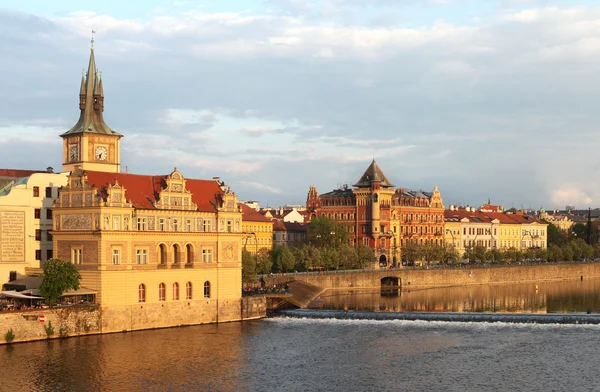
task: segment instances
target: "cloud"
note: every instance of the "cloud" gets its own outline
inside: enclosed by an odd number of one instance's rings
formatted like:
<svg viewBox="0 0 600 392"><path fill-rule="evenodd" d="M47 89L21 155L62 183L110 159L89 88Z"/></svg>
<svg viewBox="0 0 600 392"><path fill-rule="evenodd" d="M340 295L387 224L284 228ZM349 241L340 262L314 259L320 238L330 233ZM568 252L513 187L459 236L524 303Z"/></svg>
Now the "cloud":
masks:
<svg viewBox="0 0 600 392"><path fill-rule="evenodd" d="M554 190L552 196L552 202L556 205L564 206L569 205L581 206L584 205L590 205L594 201L591 196L581 189L581 187L577 184L566 184L557 189Z"/></svg>
<svg viewBox="0 0 600 392"><path fill-rule="evenodd" d="M271 186L260 183L248 181L240 181L240 183L248 187L262 191L274 194L281 194L282 190L276 187Z"/></svg>
<svg viewBox="0 0 600 392"><path fill-rule="evenodd" d="M5 166L48 165L49 156L61 164L60 135L77 122L80 73L88 64L90 29L97 29L95 52L98 68L103 71L106 109L103 116L112 128L124 134L122 160L132 172L163 173L175 166L187 175L209 178L219 175L243 197L261 200L264 191L272 203L304 202L308 184L315 183L325 192L339 183L356 181L374 156L392 182L411 188L429 189L437 183L445 197L475 205L488 197L525 205L572 204L599 199L600 189L563 184L586 184L600 171L600 158L596 158L599 90L600 5L544 6L559 3L505 1L464 13L464 1L439 4L410 0L398 2L345 0L329 1L269 1L264 9L210 12L181 2L138 18L77 10L61 16L44 17L0 10L0 42L5 54L0 65L0 124ZM14 152L28 143L33 152L26 162Z"/></svg>

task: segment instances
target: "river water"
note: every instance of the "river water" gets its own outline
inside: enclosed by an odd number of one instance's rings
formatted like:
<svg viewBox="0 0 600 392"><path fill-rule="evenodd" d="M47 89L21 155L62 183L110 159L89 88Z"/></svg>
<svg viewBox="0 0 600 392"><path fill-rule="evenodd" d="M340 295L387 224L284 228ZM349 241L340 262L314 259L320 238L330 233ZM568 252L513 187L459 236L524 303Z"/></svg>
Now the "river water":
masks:
<svg viewBox="0 0 600 392"><path fill-rule="evenodd" d="M0 391L381 391L600 391L600 325L588 325L449 322L272 318L267 320L144 331L0 346ZM467 311L508 311L536 313L547 312L598 312L597 288L599 280L539 285L520 285L412 291L393 298L367 294L349 293L327 294L321 299L322 308L353 307L367 310L365 303L372 303L376 312L409 309Z"/></svg>

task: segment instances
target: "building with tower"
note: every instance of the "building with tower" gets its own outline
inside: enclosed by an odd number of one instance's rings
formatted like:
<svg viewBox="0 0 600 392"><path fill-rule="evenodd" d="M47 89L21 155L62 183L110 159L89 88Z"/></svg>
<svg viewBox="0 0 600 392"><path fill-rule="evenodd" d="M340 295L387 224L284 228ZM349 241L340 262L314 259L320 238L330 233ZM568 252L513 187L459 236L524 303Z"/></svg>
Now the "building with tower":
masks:
<svg viewBox="0 0 600 392"><path fill-rule="evenodd" d="M361 244L369 246L374 252L376 256L375 266L384 267L399 265L402 257L402 248L411 242L421 245L429 243L443 246L444 210L443 202L437 186L430 192L409 190L395 187L387 178L374 159L362 176L351 188L347 186L319 195L315 187L311 186L308 193L306 206L311 217L326 216L345 226L350 234L350 241L355 245Z"/></svg>
<svg viewBox="0 0 600 392"><path fill-rule="evenodd" d="M102 332L130 330L237 320L241 319L243 310L241 295L241 257L243 236L242 213L235 193L218 178L204 180L187 178L176 169L165 175L144 175L121 172L120 142L123 135L111 129L103 120L104 102L103 81L96 67L93 40L87 74L82 77L79 98L80 117L75 126L61 135L63 142L63 170L71 172L54 205L53 235L54 257L74 262L82 276L81 286L96 292L96 301L102 309Z"/></svg>

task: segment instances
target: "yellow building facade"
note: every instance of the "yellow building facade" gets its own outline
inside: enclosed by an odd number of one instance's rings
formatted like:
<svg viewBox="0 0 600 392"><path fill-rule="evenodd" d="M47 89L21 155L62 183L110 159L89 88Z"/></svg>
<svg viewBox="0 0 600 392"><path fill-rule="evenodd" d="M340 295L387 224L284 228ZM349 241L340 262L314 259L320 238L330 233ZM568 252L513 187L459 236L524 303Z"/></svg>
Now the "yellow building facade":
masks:
<svg viewBox="0 0 600 392"><path fill-rule="evenodd" d="M235 193L216 177L211 180L187 179L176 168L168 175L142 175L119 172L121 135L111 130L104 122L102 116L104 97L101 81L96 76L93 47L87 77L82 82L80 96L81 116L76 126L62 135L63 143L64 168L71 170L67 184L61 188L54 206L53 236L55 257L73 262L82 274L81 286L96 291L96 301L103 311L103 331L113 331L237 320L241 319L241 256L243 236L242 213Z"/></svg>
<svg viewBox="0 0 600 392"><path fill-rule="evenodd" d="M244 232L242 247L251 254L255 255L263 249L271 251L273 247L273 221L269 219L246 204L240 203L240 207L243 213L242 224L242 231Z"/></svg>
<svg viewBox="0 0 600 392"><path fill-rule="evenodd" d="M504 250L512 248L519 250L525 250L531 248L547 248L547 224L540 220L530 216L519 214L477 211L472 208L456 208L452 206L449 210L445 211L444 217L445 225L444 233L445 245L454 247L462 257L468 247L480 246L489 250L493 249Z"/></svg>

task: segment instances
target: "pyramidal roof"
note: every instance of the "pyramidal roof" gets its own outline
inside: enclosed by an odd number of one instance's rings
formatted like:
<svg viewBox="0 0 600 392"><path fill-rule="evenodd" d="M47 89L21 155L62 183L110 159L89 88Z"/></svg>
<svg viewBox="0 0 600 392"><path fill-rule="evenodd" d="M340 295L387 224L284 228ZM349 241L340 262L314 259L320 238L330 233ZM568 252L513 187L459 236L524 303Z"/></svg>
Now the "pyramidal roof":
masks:
<svg viewBox="0 0 600 392"><path fill-rule="evenodd" d="M357 187L370 187L373 182L380 182L380 187L395 187L385 176L382 171L374 160L373 160L362 176L357 183L352 186Z"/></svg>
<svg viewBox="0 0 600 392"><path fill-rule="evenodd" d="M94 54L93 41L92 45L87 73L84 79L82 74L80 90L80 117L77 123L68 131L60 136L66 136L83 133L92 133L119 136L123 136L110 128L104 121L102 113L104 110L104 98L102 81L96 67Z"/></svg>

